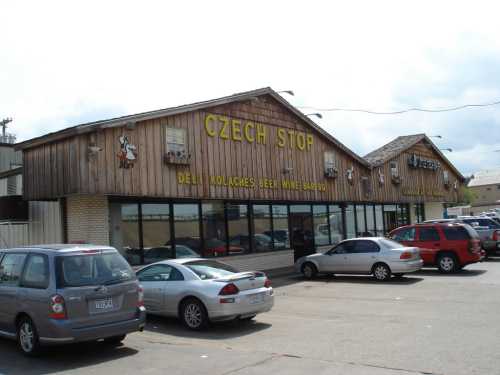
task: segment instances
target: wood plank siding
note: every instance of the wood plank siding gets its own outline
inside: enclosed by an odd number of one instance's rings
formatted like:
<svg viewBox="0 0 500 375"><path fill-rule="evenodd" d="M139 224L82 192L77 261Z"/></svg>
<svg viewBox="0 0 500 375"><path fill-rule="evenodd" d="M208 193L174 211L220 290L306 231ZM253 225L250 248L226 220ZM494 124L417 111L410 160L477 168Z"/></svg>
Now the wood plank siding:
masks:
<svg viewBox="0 0 500 375"><path fill-rule="evenodd" d="M405 151L397 155L380 166L374 167L372 174L372 183L374 192L371 200L375 202L407 202L411 203L436 202L457 202L460 197L460 191L463 184L460 177L450 168L447 161L421 141ZM435 171L430 169L418 168L413 168L408 165L408 158L414 155L419 156L431 160L439 161L441 167ZM400 179L399 184L393 184L391 177L391 171L390 166L391 162L397 162ZM443 171L447 171L449 176L449 185L445 187ZM379 170L384 176L385 183L380 185L379 175ZM457 189L453 188L456 181L457 183Z"/></svg>
<svg viewBox="0 0 500 375"><path fill-rule="evenodd" d="M36 200L53 199L74 194L92 194L120 196L207 199L320 201L352 201L371 200L362 191L360 178L371 176L369 168L270 96L262 96L257 100L239 101L159 118L136 122L135 126L103 127L90 133L73 135L69 137L35 145L24 149L25 199ZM187 151L191 156L189 165L174 165L165 163L167 126L186 130ZM210 122L211 129L218 133L214 136L210 136L205 126L207 115L240 123L240 133L236 132L235 140L219 136L219 122ZM125 135L136 148L137 158L133 166L127 169L121 168L118 156L120 149L119 137ZM324 151L334 151L339 175L336 179L324 178ZM312 135L312 144L309 149L300 150L296 138L289 138L288 130ZM242 133L244 123L253 123L253 142L247 141ZM250 187L229 186L230 177L246 178ZM286 133L286 145L279 148L278 129ZM257 126L266 127L265 137L257 142ZM354 181L350 185L346 172L350 167L354 167ZM296 188L283 187L284 181L292 181L301 184ZM195 183L180 183L179 177L188 178ZM88 152L91 146L100 150L93 153Z"/></svg>

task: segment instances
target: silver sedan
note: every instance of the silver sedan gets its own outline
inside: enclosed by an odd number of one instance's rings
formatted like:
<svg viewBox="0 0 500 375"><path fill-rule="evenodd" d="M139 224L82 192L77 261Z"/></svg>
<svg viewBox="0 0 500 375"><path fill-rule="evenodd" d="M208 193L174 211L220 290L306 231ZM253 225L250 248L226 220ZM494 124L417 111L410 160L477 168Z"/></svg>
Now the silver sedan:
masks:
<svg viewBox="0 0 500 375"><path fill-rule="evenodd" d="M269 280L263 272L239 272L230 266L215 260L196 258L166 260L149 265L137 271L137 276L144 290L144 302L147 313L157 315L178 317L188 328L196 330L202 329L211 321L218 321L238 319L243 320L253 319L257 314L270 311L274 303L274 293Z"/></svg>
<svg viewBox="0 0 500 375"><path fill-rule="evenodd" d="M346 240L341 242L333 248L325 253L320 253L314 254L298 259L295 265L296 271L300 272L307 278L313 278L319 273L362 274L373 274L376 279L381 281L388 280L392 274L396 276L401 276L406 273L414 272L421 269L423 262L420 256L419 249L415 247L407 247L394 241L381 237L370 237L368 238L359 238Z"/></svg>

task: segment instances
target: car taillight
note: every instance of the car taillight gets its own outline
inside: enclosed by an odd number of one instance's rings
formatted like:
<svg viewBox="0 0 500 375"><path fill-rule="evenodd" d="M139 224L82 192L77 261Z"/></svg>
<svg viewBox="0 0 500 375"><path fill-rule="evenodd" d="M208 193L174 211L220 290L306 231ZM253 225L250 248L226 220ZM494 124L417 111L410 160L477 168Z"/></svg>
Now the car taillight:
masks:
<svg viewBox="0 0 500 375"><path fill-rule="evenodd" d="M49 316L50 318L55 319L61 320L67 318L67 316L64 298L60 295L55 295L51 297L51 302Z"/></svg>
<svg viewBox="0 0 500 375"><path fill-rule="evenodd" d="M500 231L499 230L495 230L494 232L493 230L492 239L494 241L499 241L500 233Z"/></svg>
<svg viewBox="0 0 500 375"><path fill-rule="evenodd" d="M411 259L413 257L413 253L411 252L406 251L404 252L400 255L400 259L404 260Z"/></svg>
<svg viewBox="0 0 500 375"><path fill-rule="evenodd" d="M472 253L480 253L481 249L480 242L481 244L480 240L476 239L471 239L469 242L469 251Z"/></svg>
<svg viewBox="0 0 500 375"><path fill-rule="evenodd" d="M238 288L235 284L231 283L229 283L223 287L219 293L219 295L232 295L240 293Z"/></svg>
<svg viewBox="0 0 500 375"><path fill-rule="evenodd" d="M270 288L271 286L271 282L270 280L266 278L266 280L264 284L265 289L266 288Z"/></svg>
<svg viewBox="0 0 500 375"><path fill-rule="evenodd" d="M138 290L137 307L143 307L144 305L144 291L141 285L140 287L139 285Z"/></svg>

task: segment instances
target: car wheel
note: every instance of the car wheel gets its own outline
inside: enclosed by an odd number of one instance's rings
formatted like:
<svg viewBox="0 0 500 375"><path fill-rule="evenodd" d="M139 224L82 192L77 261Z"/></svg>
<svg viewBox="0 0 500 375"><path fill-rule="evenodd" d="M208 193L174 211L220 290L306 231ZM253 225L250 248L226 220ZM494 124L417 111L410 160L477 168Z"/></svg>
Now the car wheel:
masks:
<svg viewBox="0 0 500 375"><path fill-rule="evenodd" d="M181 309L181 318L185 326L193 330L200 330L204 328L208 325L208 315L205 306L198 300L193 298L183 302Z"/></svg>
<svg viewBox="0 0 500 375"><path fill-rule="evenodd" d="M302 273L306 279L311 279L315 278L318 272L318 271L315 265L309 262L307 263L305 263L302 267Z"/></svg>
<svg viewBox="0 0 500 375"><path fill-rule="evenodd" d="M112 345L118 345L122 344L122 342L126 337L126 335L124 333L123 335L115 336L104 339L104 343Z"/></svg>
<svg viewBox="0 0 500 375"><path fill-rule="evenodd" d="M457 261L455 256L451 254L441 254L438 258L437 263L439 271L443 273L451 273L456 272L459 268L457 264Z"/></svg>
<svg viewBox="0 0 500 375"><path fill-rule="evenodd" d="M391 272L388 266L384 264L380 263L377 263L373 268L373 275L377 281L385 281L389 280L391 276Z"/></svg>
<svg viewBox="0 0 500 375"><path fill-rule="evenodd" d="M37 356L40 352L41 348L38 335L37 330L34 324L30 318L24 317L19 321L17 329L17 339L19 347L23 353L28 356Z"/></svg>

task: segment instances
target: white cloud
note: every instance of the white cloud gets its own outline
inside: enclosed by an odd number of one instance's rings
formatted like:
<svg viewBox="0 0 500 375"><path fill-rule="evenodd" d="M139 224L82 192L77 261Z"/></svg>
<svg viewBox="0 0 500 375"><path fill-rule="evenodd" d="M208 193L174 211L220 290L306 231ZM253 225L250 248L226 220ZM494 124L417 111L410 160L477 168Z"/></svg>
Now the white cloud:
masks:
<svg viewBox="0 0 500 375"><path fill-rule="evenodd" d="M21 140L78 123L202 100L269 85L276 89L293 89L298 96L289 99L293 104L321 107L358 107L377 110L394 109L410 106L437 106L458 105L472 101L487 101L500 95L494 84L500 68L494 62L500 51L498 5L492 2L459 3L450 1L409 3L398 1L361 2L273 1L256 0L252 2L216 1L161 2L157 1L97 1L5 2L0 5L2 20L0 27L0 116L12 116L15 120L13 127ZM486 152L499 144L500 108L434 115L418 113L388 117L348 113L328 113L320 124L348 146L362 155L401 134L424 132L444 135L439 146L457 149L449 157L466 173L495 157L470 158L477 146Z"/></svg>

